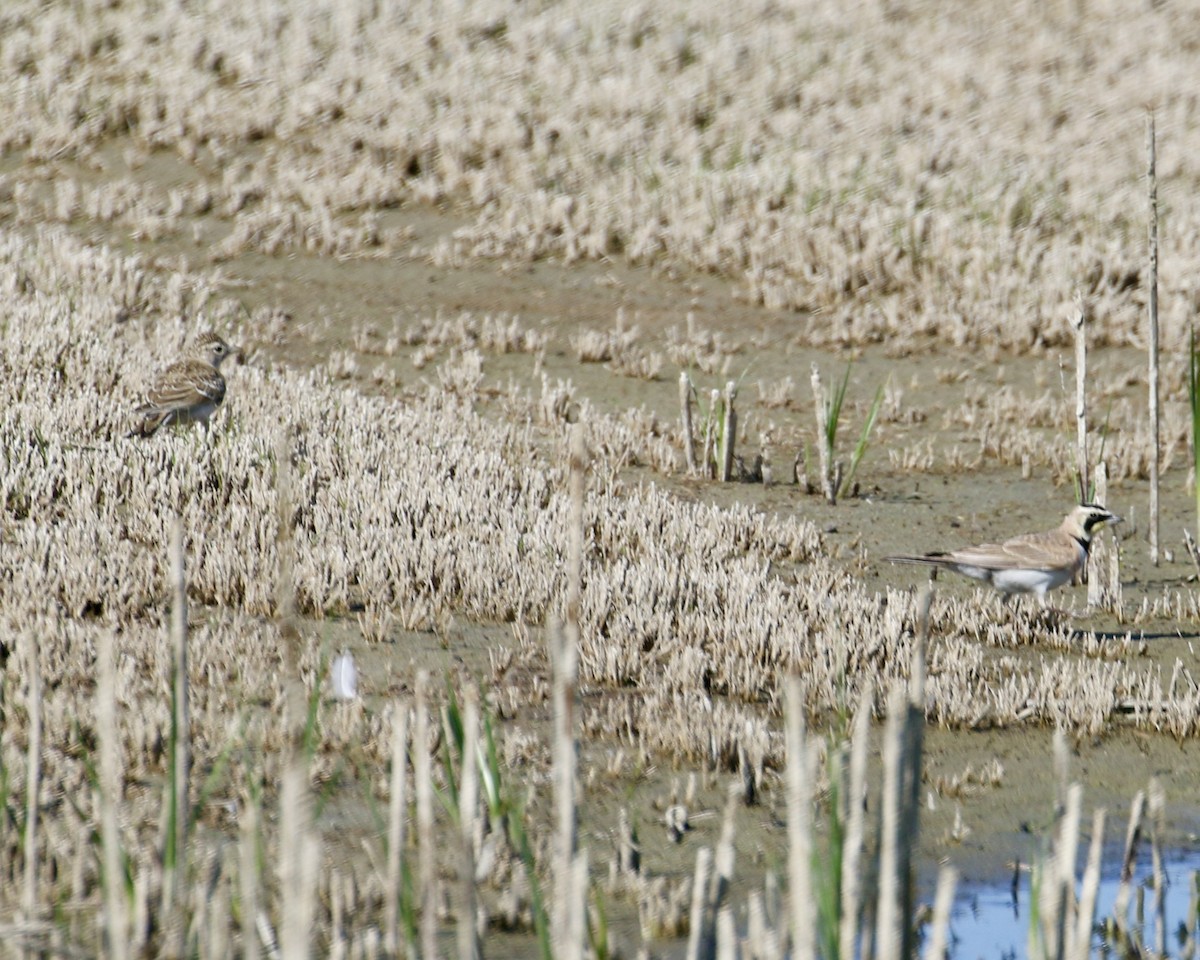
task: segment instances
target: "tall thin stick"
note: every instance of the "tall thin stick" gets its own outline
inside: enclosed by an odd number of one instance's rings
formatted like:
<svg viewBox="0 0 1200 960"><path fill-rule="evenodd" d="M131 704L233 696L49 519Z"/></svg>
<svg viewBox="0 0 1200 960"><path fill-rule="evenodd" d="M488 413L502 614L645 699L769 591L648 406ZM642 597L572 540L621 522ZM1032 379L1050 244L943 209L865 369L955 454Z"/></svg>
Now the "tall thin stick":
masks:
<svg viewBox="0 0 1200 960"><path fill-rule="evenodd" d="M407 750L409 709L407 703L396 703L393 730L391 781L391 793L389 803L388 854L387 875L387 899L385 905L385 948L393 957L399 953L398 917L402 890L402 871L407 805Z"/></svg>
<svg viewBox="0 0 1200 960"><path fill-rule="evenodd" d="M260 953L258 948L259 876L258 846L259 796L256 790L250 789L243 807L239 843L239 889L241 897L240 923L243 960L258 960Z"/></svg>
<svg viewBox="0 0 1200 960"><path fill-rule="evenodd" d="M701 951L705 924L706 896L713 859L712 848L702 846L697 853L696 864L693 881L688 941L685 953L686 960L701 960L705 956Z"/></svg>
<svg viewBox="0 0 1200 960"><path fill-rule="evenodd" d="M925 955L926 960L945 960L949 934L950 913L953 906L954 895L958 877L957 872L953 867L943 866L939 872L931 930L930 940Z"/></svg>
<svg viewBox="0 0 1200 960"><path fill-rule="evenodd" d="M899 960L902 956L903 928L908 922L902 911L902 850L908 841L902 834L903 755L904 731L907 708L907 698L902 688L896 686L888 699L888 715L883 748L883 776L879 870L880 884L877 911L877 927L876 956L883 960Z"/></svg>
<svg viewBox="0 0 1200 960"><path fill-rule="evenodd" d="M29 734L27 761L26 805L24 854L25 862L23 915L26 924L33 925L38 918L37 876L38 852L38 821L40 782L42 694L39 649L38 644L32 636L25 635L24 648L28 681L28 697L27 701Z"/></svg>
<svg viewBox="0 0 1200 960"><path fill-rule="evenodd" d="M462 765L459 804L461 834L460 897L457 935L459 960L477 960L481 955L476 922L476 903L474 842L478 819L478 806L479 784L477 758L479 738L479 690L469 685L464 692Z"/></svg>
<svg viewBox="0 0 1200 960"><path fill-rule="evenodd" d="M680 373L680 399L684 448L686 465L689 476L694 476L696 472L696 462L694 444L692 406L692 387L689 375L685 371Z"/></svg>
<svg viewBox="0 0 1200 960"><path fill-rule="evenodd" d="M1139 791L1132 802L1122 863L1119 886L1114 902L1113 915L1119 929L1125 931L1128 919L1128 907L1132 892L1132 884L1138 844L1141 834L1141 822L1145 801L1145 791Z"/></svg>
<svg viewBox="0 0 1200 960"><path fill-rule="evenodd" d="M299 755L294 755L288 762L281 775L280 796L280 832L279 875L282 903L279 947L282 960L306 960L310 954L315 910L319 849L312 832L312 812L305 768Z"/></svg>
<svg viewBox="0 0 1200 960"><path fill-rule="evenodd" d="M856 946L862 889L861 862L865 831L867 752L869 729L874 693L872 684L868 679L861 694L851 733L849 775L845 814L846 828L842 854L841 913L839 947L841 960L852 960L859 955Z"/></svg>
<svg viewBox="0 0 1200 960"><path fill-rule="evenodd" d="M706 420L704 441L702 452L702 469L704 477L709 478L714 477L713 462L714 464L713 441L715 429L715 423L720 402L720 392L714 387L710 392L710 401Z"/></svg>
<svg viewBox="0 0 1200 960"><path fill-rule="evenodd" d="M1071 949L1066 960L1086 960L1090 954L1090 946L1099 882L1105 820L1105 812L1103 808L1099 808L1094 812L1091 843L1082 885Z"/></svg>
<svg viewBox="0 0 1200 960"><path fill-rule="evenodd" d="M171 956L182 956L187 931L182 911L187 864L187 840L189 823L190 717L187 639L188 630L185 567L182 525L177 515L172 521L170 535L170 568L172 599L171 635L174 660L172 687L174 703L174 739L172 798L170 809L173 855L168 858L164 888L164 911L169 919L169 940L165 952Z"/></svg>
<svg viewBox="0 0 1200 960"><path fill-rule="evenodd" d="M100 805L104 871L105 927L107 938L107 955L117 960L125 960L128 956L128 919L124 889L121 846L117 816L122 784L121 754L116 718L116 686L114 656L114 637L110 631L103 631L97 641L98 673L96 715L100 755Z"/></svg>
<svg viewBox="0 0 1200 960"><path fill-rule="evenodd" d="M571 930L577 925L572 920L583 905L576 902L574 885L572 881L577 841L576 758L576 706L575 701L579 653L586 452L582 424L576 424L572 432L569 457L570 525L568 540L565 624L561 631L549 631L553 672L552 691L555 738L553 748L557 818L553 935L556 956L573 956L582 951L582 944L572 943Z"/></svg>
<svg viewBox="0 0 1200 960"><path fill-rule="evenodd" d="M1088 558L1087 574L1088 594L1088 607L1098 607L1110 603L1112 591L1109 579L1109 560L1108 555L1109 545L1106 537L1094 537ZM1096 464L1094 472L1094 503L1107 505L1107 465L1101 462Z"/></svg>
<svg viewBox="0 0 1200 960"><path fill-rule="evenodd" d="M818 364L812 363L811 382L814 398L817 427L817 443L822 491L830 504L836 504L837 489L833 482L832 451L828 442L828 419L825 394L819 372Z"/></svg>
<svg viewBox="0 0 1200 960"><path fill-rule="evenodd" d="M1166 877L1162 859L1161 840L1164 829L1164 819L1165 797L1161 782L1156 777L1151 779L1149 787L1149 811L1151 827L1151 842L1155 905L1155 934L1154 949L1158 957L1166 956L1165 942L1166 932L1165 895Z"/></svg>
<svg viewBox="0 0 1200 960"><path fill-rule="evenodd" d="M736 437L737 419L735 407L735 401L737 393L735 381L728 381L725 388L725 403L721 450L721 471L720 478L722 482L729 482L732 478L732 470Z"/></svg>
<svg viewBox="0 0 1200 960"><path fill-rule="evenodd" d="M1159 348L1158 297L1158 210L1157 199L1155 118L1152 111L1148 117L1147 136L1149 203L1150 208L1149 229L1149 251L1150 267L1149 290L1149 391L1150 427L1152 448L1150 460L1150 510L1149 533L1151 562L1157 567L1159 560L1159 485L1160 451Z"/></svg>
<svg viewBox="0 0 1200 960"><path fill-rule="evenodd" d="M1089 477L1087 433L1086 381L1087 373L1087 339L1086 326L1087 314L1086 305L1081 292L1077 291L1075 295L1075 308L1073 320L1075 332L1076 388L1077 464L1076 471L1080 488L1079 493L1081 502L1085 502L1089 499L1087 490Z"/></svg>
<svg viewBox="0 0 1200 960"><path fill-rule="evenodd" d="M792 939L792 956L799 960L811 960L815 955L815 933L816 919L810 869L812 844L812 805L813 775L805 728L803 692L800 679L793 675L788 677L786 691L787 812L789 889L789 915ZM851 797L851 803L858 803L858 798Z"/></svg>
<svg viewBox="0 0 1200 960"><path fill-rule="evenodd" d="M429 737L428 672L421 669L416 678L416 717L414 755L419 871L421 880L420 903L420 953L422 960L434 960L437 956L437 868L433 834L434 828L433 791Z"/></svg>

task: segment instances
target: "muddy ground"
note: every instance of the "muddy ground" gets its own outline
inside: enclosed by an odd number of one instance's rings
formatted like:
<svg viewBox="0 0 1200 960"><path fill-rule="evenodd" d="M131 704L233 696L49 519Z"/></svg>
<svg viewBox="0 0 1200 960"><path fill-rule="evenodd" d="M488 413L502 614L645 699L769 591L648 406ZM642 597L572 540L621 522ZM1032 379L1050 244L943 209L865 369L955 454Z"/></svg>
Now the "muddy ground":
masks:
<svg viewBox="0 0 1200 960"><path fill-rule="evenodd" d="M1064 478L1037 467L1030 476L986 457L971 470L911 474L890 464L886 452L916 438L977 446L967 430L945 431L940 416L962 402L965 389L990 384L1028 391L1073 389L1072 357L1065 346L1018 359L988 358L934 344L898 357L887 343L832 354L794 344L805 316L745 304L736 285L723 279L611 263L437 266L415 252L414 256L338 261L313 257L248 255L222 264L231 292L249 308L278 306L291 316L286 344L254 351L254 362L319 363L334 349L354 351L354 331L387 328L413 310L512 314L551 337L540 371L570 381L602 410L643 407L665 420L678 417L677 369L667 364L653 381L617 375L603 363L579 363L569 344L581 330L611 330L620 309L651 351L692 314L697 327L717 331L742 345L724 375L696 376L711 386L739 378L748 403L742 425L749 460L764 429L774 436L777 484L729 483L631 473L629 481L667 483L679 496L725 504L740 502L768 512L799 512L823 529L828 550L868 585L918 586L920 572L879 562L890 553L948 548L1056 525L1074 497ZM1050 729L928 730L927 798L918 863L927 890L940 862L956 864L968 884L1000 880L1036 852L1052 821L1056 786ZM688 876L698 844L716 843L725 778L674 766L665 757L660 767L587 784L582 823L602 861L612 849L611 826L621 805L632 810L653 872ZM1200 745L1114 726L1099 736L1073 739L1070 775L1085 786L1085 805L1110 809L1110 840L1120 839L1130 799L1157 776L1167 790L1169 834L1176 845L1190 844L1200 832L1193 787L1200 779ZM859 472L860 494L833 507L790 482L790 464L799 443L811 441L813 412L807 377L814 361L831 377L853 358L847 431L857 432L876 384L887 378L904 387L906 404L921 413L913 422L880 423ZM489 649L513 643L510 627L461 623L445 638L425 633L396 635L392 647L368 646L354 624L323 625L332 646L348 645L365 662L367 701L406 691L418 665L439 674L458 661L482 673ZM1181 532L1193 509L1181 471L1170 473L1163 491L1162 542L1173 558L1152 566L1145 536L1147 484L1130 480L1112 488L1109 505L1131 519L1121 530L1126 605L1190 583L1195 574L1182 549ZM770 791L742 822L738 851L757 867L780 863L785 842L782 791ZM1197 629L1191 622L1140 623L1132 633L1146 640L1146 658L1169 670L1177 657L1194 670ZM681 793L691 772L701 778L693 831L682 845L671 844L658 821L673 789ZM1072 586L1055 597L1077 629L1124 637L1130 628L1109 614L1085 612L1085 588ZM1090 360L1098 377L1133 381L1121 394L1136 397L1142 389L1142 355L1128 349L1095 352ZM461 225L461 218L433 207L403 213L419 248ZM487 358L485 375L536 389L539 362L523 354ZM995 761L1004 769L998 785L969 784L958 797L940 797L934 785ZM768 409L753 402L756 383L772 384L789 375L795 381L787 407ZM411 386L432 374L414 369L409 350L392 357L364 356L364 367L394 363L401 383ZM203 255L204 249L128 245L151 256ZM950 595L969 594L975 586L948 575L937 588ZM618 744L587 743L584 756L605 757L620 749ZM510 723L540 727L547 719L533 711ZM584 700L625 695L617 690L583 690ZM362 390L380 389L364 378Z"/></svg>

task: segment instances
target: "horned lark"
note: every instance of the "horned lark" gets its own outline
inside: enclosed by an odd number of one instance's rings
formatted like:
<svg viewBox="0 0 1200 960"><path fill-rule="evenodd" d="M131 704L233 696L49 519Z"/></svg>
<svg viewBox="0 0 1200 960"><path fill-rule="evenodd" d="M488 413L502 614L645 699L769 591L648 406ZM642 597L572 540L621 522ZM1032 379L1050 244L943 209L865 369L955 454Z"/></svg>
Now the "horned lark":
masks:
<svg viewBox="0 0 1200 960"><path fill-rule="evenodd" d="M949 552L938 552L917 556L892 556L884 559L896 563L914 563L952 570L963 575L986 582L1007 595L1015 593L1036 593L1043 601L1048 591L1072 581L1086 565L1094 531L1105 523L1118 522L1122 519L1099 505L1083 504L1074 508L1056 530L1014 537L1000 544L985 544Z"/></svg>
<svg viewBox="0 0 1200 960"><path fill-rule="evenodd" d="M150 437L162 426L177 423L206 422L221 403L226 391L226 383L219 369L221 362L233 352L231 347L215 333L207 333L200 337L183 357L162 371L145 394L146 402L133 412L131 429L128 436Z"/></svg>

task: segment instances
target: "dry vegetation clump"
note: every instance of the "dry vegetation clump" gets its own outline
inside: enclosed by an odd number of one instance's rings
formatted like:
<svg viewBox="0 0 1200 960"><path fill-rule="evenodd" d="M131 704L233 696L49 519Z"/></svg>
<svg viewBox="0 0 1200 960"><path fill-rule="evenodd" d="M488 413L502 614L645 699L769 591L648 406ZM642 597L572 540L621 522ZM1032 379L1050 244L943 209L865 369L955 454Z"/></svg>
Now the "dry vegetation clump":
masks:
<svg viewBox="0 0 1200 960"><path fill-rule="evenodd" d="M181 11L159 3L52 11L24 0L6 8L1 150L20 158L0 192L0 211L23 220L112 224L147 239L190 232L196 216L210 219L195 236L216 256L300 249L333 256L389 251L454 258L605 258L684 266L731 277L752 301L809 313L795 336L813 345L887 341L895 356L917 349L924 338L1024 353L1071 342L1062 306L1079 287L1092 303L1096 344L1136 344L1145 293L1139 254L1143 106L1154 102L1162 131L1160 190L1173 222L1163 237L1165 338L1178 341L1195 304L1193 234L1198 215L1190 184L1196 151L1187 91L1189 22L1181 9L1120 3L1103 10L1038 11L1034 20L1007 17L988 5L957 17L920 3L901 22L866 10L850 24L836 5L751 9L669 3L649 9L608 2L575 6L556 16L482 0L460 15L366 3L292 10L218 0ZM388 223L386 211L431 202L457 204L474 218L451 239L415 247L410 229ZM1149 80L1119 66L1131 61L1157 64ZM74 166L48 186L46 162ZM171 184L150 188L145 169Z"/></svg>
<svg viewBox="0 0 1200 960"><path fill-rule="evenodd" d="M369 397L310 376L250 364L231 370L228 402L210 431L172 432L153 445L126 445L118 426L145 372L189 334L185 323L111 322L133 283L145 317L189 314L187 303L202 303L206 324L233 324L235 312L216 301L203 277L139 275L137 264L85 249L61 236L34 246L10 237L3 248L10 275L26 281L9 295L13 320L4 331L5 389L3 501L7 517L2 574L13 597L36 596L76 617L117 625L156 617L163 600L165 522L178 509L189 551L191 599L259 616L274 614L278 569L277 439L282 428L290 458L294 589L299 611L314 618L390 608L409 627L432 628L452 614L479 621L543 623L562 612L565 436L559 418L538 416L547 399L509 395L510 416L493 422L471 410L472 388L453 378L402 398ZM620 472L629 465L675 459L672 445L644 413L601 417L586 400L575 409L594 460L585 516L581 679L585 684L642 691L636 700L599 707L589 725L656 750L728 765L747 729L759 729L783 671L805 673L809 710L823 713L856 696L863 680L903 676L911 637L912 598L899 592L875 597L831 564L812 524L750 510L682 502L653 487L625 487ZM935 719L952 725L1059 719L1102 725L1138 698L1174 716L1196 695L1191 685L1154 698L1155 670L1077 660L1069 634L1045 633L1035 619L998 623L993 608L958 600L940 622L945 635L934 652ZM980 645L1012 646L1014 635L1038 636L1048 678L1067 670L1076 679L1070 688L1028 676L1006 679L1009 664L980 658ZM1058 703L1068 692L1088 691L1086 711ZM698 707L712 717L702 728L687 721ZM254 317L234 337L255 340Z"/></svg>

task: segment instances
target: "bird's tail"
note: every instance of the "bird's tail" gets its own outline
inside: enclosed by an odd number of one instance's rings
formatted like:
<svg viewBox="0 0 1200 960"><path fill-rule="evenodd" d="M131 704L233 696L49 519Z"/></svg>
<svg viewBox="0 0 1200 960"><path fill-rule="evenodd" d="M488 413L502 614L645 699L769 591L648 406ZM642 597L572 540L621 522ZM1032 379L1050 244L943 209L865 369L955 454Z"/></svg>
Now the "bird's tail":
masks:
<svg viewBox="0 0 1200 960"><path fill-rule="evenodd" d="M931 553L924 555L901 555L884 557L884 561L894 563L903 563L937 567L944 566L952 561L946 553Z"/></svg>
<svg viewBox="0 0 1200 960"><path fill-rule="evenodd" d="M136 409L131 416L130 429L126 436L128 438L136 437L141 438L147 438L153 435L162 426L169 416L169 411L164 411L153 405L144 405Z"/></svg>

